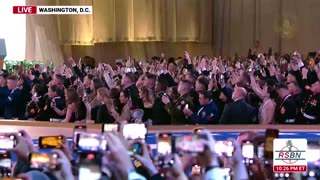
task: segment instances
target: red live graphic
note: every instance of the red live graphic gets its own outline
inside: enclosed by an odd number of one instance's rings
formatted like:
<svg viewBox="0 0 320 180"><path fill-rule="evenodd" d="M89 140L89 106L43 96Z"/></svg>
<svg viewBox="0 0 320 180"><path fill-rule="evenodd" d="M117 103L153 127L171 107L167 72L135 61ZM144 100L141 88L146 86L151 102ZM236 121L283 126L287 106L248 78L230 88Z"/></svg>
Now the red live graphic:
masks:
<svg viewBox="0 0 320 180"><path fill-rule="evenodd" d="M13 6L13 14L36 14L37 12L37 7L35 6Z"/></svg>

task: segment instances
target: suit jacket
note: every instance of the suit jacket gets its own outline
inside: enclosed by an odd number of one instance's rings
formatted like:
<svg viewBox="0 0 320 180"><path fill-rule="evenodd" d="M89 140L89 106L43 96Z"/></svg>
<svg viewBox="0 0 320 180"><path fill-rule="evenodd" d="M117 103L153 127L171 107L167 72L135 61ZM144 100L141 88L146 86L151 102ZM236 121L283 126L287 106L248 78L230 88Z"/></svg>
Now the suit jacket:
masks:
<svg viewBox="0 0 320 180"><path fill-rule="evenodd" d="M7 98L10 93L10 91L7 86L2 86L4 87L0 87L0 117L3 117L4 110Z"/></svg>
<svg viewBox="0 0 320 180"><path fill-rule="evenodd" d="M55 112L51 106L52 99L47 98L45 105L43 108L41 108L38 114L35 118L35 120L40 121L49 121L51 117L52 118L63 119L64 117L65 116L60 116ZM66 103L64 98L59 97L55 97L56 106L59 110L63 110L66 106Z"/></svg>
<svg viewBox="0 0 320 180"><path fill-rule="evenodd" d="M220 120L220 124L251 124L256 123L257 119L257 110L252 106L246 102L245 103L245 99L240 99L242 100L237 100L237 101L226 104Z"/></svg>
<svg viewBox="0 0 320 180"><path fill-rule="evenodd" d="M153 105L152 112L152 124L155 125L168 125L170 124L170 120L171 118L169 114L166 110L165 108L165 104L162 101L162 97L164 94L164 92L161 92L156 95L155 101Z"/></svg>
<svg viewBox="0 0 320 180"><path fill-rule="evenodd" d="M19 111L19 105L21 102L21 90L17 88L17 89L11 91L8 97L7 98L5 103L4 116L5 119L11 119L16 118L20 115L17 113L21 113Z"/></svg>
<svg viewBox="0 0 320 180"><path fill-rule="evenodd" d="M104 104L101 105L96 107L97 108L92 109L93 110L95 109L96 111L95 110L95 115L90 117L94 117L96 118L92 118L95 122L96 123L114 123L115 121L115 120L112 115L111 116L109 112L108 111L107 106Z"/></svg>
<svg viewBox="0 0 320 180"><path fill-rule="evenodd" d="M138 88L134 85L132 85L128 87L124 90L128 91L132 102L132 108L131 108L132 110L140 108L140 109L143 108L143 104L142 101L139 96L139 92Z"/></svg>

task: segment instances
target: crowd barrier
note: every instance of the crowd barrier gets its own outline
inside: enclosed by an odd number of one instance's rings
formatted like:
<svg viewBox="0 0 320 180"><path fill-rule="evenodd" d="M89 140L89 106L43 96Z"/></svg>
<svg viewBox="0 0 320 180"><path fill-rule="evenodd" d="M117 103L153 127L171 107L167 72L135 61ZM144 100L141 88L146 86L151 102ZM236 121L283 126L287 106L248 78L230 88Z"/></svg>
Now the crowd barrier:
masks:
<svg viewBox="0 0 320 180"><path fill-rule="evenodd" d="M163 126L152 126L148 128L148 133L146 139L146 141L150 146L154 154L156 153L157 143L157 133L164 132L168 132L173 133L174 136L179 135L184 135L191 134L195 128L205 128L209 130L217 141L224 140L230 138L236 139L240 132L249 131L254 131L263 134L267 128L278 129L280 130L279 138L305 138L309 140L315 140L319 141L320 137L320 130L319 126L315 125L209 125L205 126L197 125L167 125ZM46 136L63 135L67 137L70 145L72 143L73 129L76 123L43 122L35 121L8 120L0 120L0 132L16 132L23 129L28 132L36 146L38 145L38 140L39 136ZM100 133L102 129L102 124L86 124L87 128L87 132L94 133ZM13 161L16 161L16 156L12 154ZM40 150L43 152L50 152L47 150ZM76 158L76 153L72 155Z"/></svg>
<svg viewBox="0 0 320 180"><path fill-rule="evenodd" d="M268 128L274 128L280 130L280 137L303 138L308 138L306 139L314 138L319 139L320 135L320 126L316 125L202 125L164 125L162 126L150 126L148 129L148 133L147 142L150 137L155 135L160 132L170 132L174 134L187 134L192 133L195 128L205 128L212 132L216 139L224 139L232 137L236 137L240 132L247 131L253 131L257 132L262 133ZM35 121L9 120L0 120L0 132L16 132L22 129L28 132L33 139L36 139L40 136L63 135L67 137L72 137L73 133L73 129L76 123L47 122ZM102 124L86 124L88 132L95 133L100 133L102 128Z"/></svg>

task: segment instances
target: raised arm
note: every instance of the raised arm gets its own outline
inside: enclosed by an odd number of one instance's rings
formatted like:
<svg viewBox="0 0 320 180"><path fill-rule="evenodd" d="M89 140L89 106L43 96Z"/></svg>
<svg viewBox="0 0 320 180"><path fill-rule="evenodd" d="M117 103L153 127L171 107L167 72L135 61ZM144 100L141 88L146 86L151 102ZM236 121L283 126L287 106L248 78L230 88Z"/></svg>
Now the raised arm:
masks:
<svg viewBox="0 0 320 180"><path fill-rule="evenodd" d="M257 96L262 100L263 100L263 91L256 82L255 78L254 78L253 74L250 74L251 85L252 89Z"/></svg>

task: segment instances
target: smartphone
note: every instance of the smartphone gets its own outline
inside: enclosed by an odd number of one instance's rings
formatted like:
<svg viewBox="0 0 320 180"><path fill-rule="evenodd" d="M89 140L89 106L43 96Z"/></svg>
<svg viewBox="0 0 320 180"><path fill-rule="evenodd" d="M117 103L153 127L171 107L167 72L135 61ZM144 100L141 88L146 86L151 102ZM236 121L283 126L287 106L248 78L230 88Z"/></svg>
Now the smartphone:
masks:
<svg viewBox="0 0 320 180"><path fill-rule="evenodd" d="M244 142L243 140L242 147L242 154L244 158L246 164L252 164L253 162L253 160L252 160L254 156L254 145L252 141L246 140Z"/></svg>
<svg viewBox="0 0 320 180"><path fill-rule="evenodd" d="M78 134L82 133L86 133L87 131L87 127L84 125L77 125L74 127L73 136L73 142L75 145L75 151L77 148L77 140Z"/></svg>
<svg viewBox="0 0 320 180"><path fill-rule="evenodd" d="M221 170L223 171L221 171L225 180L231 180L232 178L231 173L231 169L229 168L222 168Z"/></svg>
<svg viewBox="0 0 320 180"><path fill-rule="evenodd" d="M142 150L142 145L139 143L134 143L132 146L131 151L133 154L137 154L142 155L143 151Z"/></svg>
<svg viewBox="0 0 320 180"><path fill-rule="evenodd" d="M57 164L58 154L52 153L53 154L43 153L34 153L36 152L32 153L29 156L30 167L33 168L41 168L52 169L56 169Z"/></svg>
<svg viewBox="0 0 320 180"><path fill-rule="evenodd" d="M158 165L161 169L165 168L169 168L174 164L174 160L173 156L174 152L174 142L173 137L171 133L160 133L158 136L157 149L158 161Z"/></svg>
<svg viewBox="0 0 320 180"><path fill-rule="evenodd" d="M103 124L102 127L102 133L107 132L112 132L114 130L119 131L119 126L120 128L119 124Z"/></svg>
<svg viewBox="0 0 320 180"><path fill-rule="evenodd" d="M8 132L4 133L0 133L0 137L2 135L10 136L8 137L13 136L23 136L25 135L21 132L11 132L7 133Z"/></svg>
<svg viewBox="0 0 320 180"><path fill-rule="evenodd" d="M16 137L13 135L3 134L5 135L0 135L0 152L5 152L10 149L14 148L16 144Z"/></svg>
<svg viewBox="0 0 320 180"><path fill-rule="evenodd" d="M7 153L1 153L0 156L0 167L2 168L11 169L12 167L12 162L11 158L10 153L5 152Z"/></svg>
<svg viewBox="0 0 320 180"><path fill-rule="evenodd" d="M310 140L312 141L308 141L307 146L307 152L308 150L307 157L307 161L311 166L320 165L320 141L314 140Z"/></svg>
<svg viewBox="0 0 320 180"><path fill-rule="evenodd" d="M216 141L215 147L216 151L216 152L219 156L232 157L234 149L234 147L231 141Z"/></svg>
<svg viewBox="0 0 320 180"><path fill-rule="evenodd" d="M103 135L102 136L98 134L81 133L77 135L77 145L78 151L83 152L90 152L105 151L107 146L107 142Z"/></svg>
<svg viewBox="0 0 320 180"><path fill-rule="evenodd" d="M79 162L79 176L78 174L79 180L87 180L89 176L90 178L91 179L101 179L102 175L101 166L102 162L102 158L100 154L98 153L80 153Z"/></svg>
<svg viewBox="0 0 320 180"><path fill-rule="evenodd" d="M265 145L264 150L264 157L267 159L273 159L273 140L277 138L279 138L279 130L277 129L266 129L265 137L266 137Z"/></svg>
<svg viewBox="0 0 320 180"><path fill-rule="evenodd" d="M41 136L43 137L39 137L39 146L41 149L48 148L54 148L58 149L62 147L61 146L60 144L64 143L63 142L63 136Z"/></svg>
<svg viewBox="0 0 320 180"><path fill-rule="evenodd" d="M190 153L201 153L204 151L205 147L203 141L203 137L202 137L198 134L192 134L194 135L179 136L175 137L175 147L176 151L180 151Z"/></svg>
<svg viewBox="0 0 320 180"><path fill-rule="evenodd" d="M224 141L225 147L225 155L228 157L232 157L233 156L234 148L232 141Z"/></svg>
<svg viewBox="0 0 320 180"><path fill-rule="evenodd" d="M258 159L263 159L264 157L264 143L262 143L258 145L257 148L257 155Z"/></svg>
<svg viewBox="0 0 320 180"><path fill-rule="evenodd" d="M145 137L147 133L147 127L146 129L145 124L133 123L131 124L125 124L123 128L123 133L124 137L128 140L143 139L145 139Z"/></svg>
<svg viewBox="0 0 320 180"><path fill-rule="evenodd" d="M188 109L189 107L189 105L187 103L185 106L185 109Z"/></svg>

